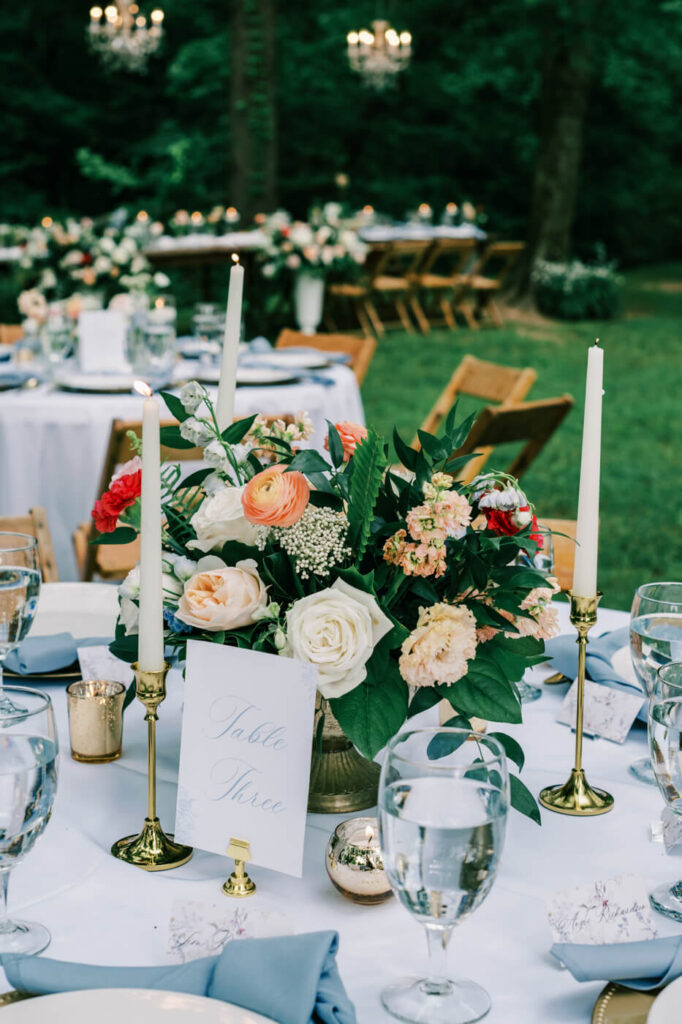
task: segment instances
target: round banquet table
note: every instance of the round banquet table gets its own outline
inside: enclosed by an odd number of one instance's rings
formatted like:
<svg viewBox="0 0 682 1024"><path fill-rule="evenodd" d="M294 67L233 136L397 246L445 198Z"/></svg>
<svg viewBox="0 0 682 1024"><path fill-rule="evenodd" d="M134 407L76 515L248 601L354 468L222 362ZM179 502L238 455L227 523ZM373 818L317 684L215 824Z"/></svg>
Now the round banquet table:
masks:
<svg viewBox="0 0 682 1024"><path fill-rule="evenodd" d="M649 887L673 879L679 869L649 837L650 824L661 815L662 801L656 788L639 784L627 771L630 761L645 753L645 730L635 727L623 747L603 740L585 740L584 763L592 784L606 786L616 798L612 813L585 820L544 812L542 827L511 811L499 875L486 902L452 934L450 961L453 976L470 977L486 986L494 1001L488 1024L587 1024L602 983L578 984L550 955L551 938L543 900L557 890L626 873L641 873ZM189 864L166 873L150 874L115 860L108 852L113 840L140 829L146 805L145 736L142 707L137 702L126 712L123 758L109 765L89 766L72 761L68 751L68 730L63 687L52 686L62 746L58 793L52 820L33 851L12 873L9 912L45 923L53 935L47 955L58 959L109 965L164 964L169 919L174 900L221 901L220 886L232 868L228 859L196 851ZM331 831L345 815L308 815L303 878L297 879L256 867L249 870L259 886L256 895L239 907L285 915L289 931L337 930L340 934L339 968L362 1024L393 1021L379 1005L379 991L385 984L426 968L426 944L421 926L393 899L379 906L362 907L349 902L333 888L325 873L324 852ZM525 782L536 794L545 784L565 781L572 764L573 733L554 721L565 687L546 687L540 700L524 708L525 724L505 727L523 743L526 754ZM159 813L165 829L173 826L183 684L174 671L167 701L161 705L158 731ZM622 627L628 617L622 612L600 610L596 631ZM660 934L674 934L680 928L655 914ZM527 676L537 682L549 673L541 666ZM563 628L569 631L567 605L561 605ZM0 991L8 985L0 973ZM66 611L57 625L64 629Z"/></svg>
<svg viewBox="0 0 682 1024"><path fill-rule="evenodd" d="M91 508L96 498L112 422L116 418L135 420L141 419L141 399L133 394L85 394L60 391L42 385L36 389L8 391L0 396L0 516L23 515L33 506L44 506L52 535L60 580L76 580L77 574L72 545L72 534L80 523L89 520ZM364 422L363 408L355 374L345 365L336 365L324 371L316 371L316 378L325 377L331 382L327 387L318 380L304 379L292 385L261 387L241 387L237 389L235 411L237 416L246 416L256 412L272 414L307 410L316 428L311 444L321 447L326 433L326 420ZM190 379L193 369L190 362L185 373Z"/></svg>

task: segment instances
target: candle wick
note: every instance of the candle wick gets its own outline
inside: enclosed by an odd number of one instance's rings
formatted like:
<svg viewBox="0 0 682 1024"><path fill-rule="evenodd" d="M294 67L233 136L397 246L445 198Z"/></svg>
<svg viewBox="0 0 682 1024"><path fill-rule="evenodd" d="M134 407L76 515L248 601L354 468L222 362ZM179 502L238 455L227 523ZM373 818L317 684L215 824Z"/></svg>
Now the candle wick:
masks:
<svg viewBox="0 0 682 1024"><path fill-rule="evenodd" d="M595 346L599 347L600 341L600 339L598 338L596 339L595 340Z"/></svg>

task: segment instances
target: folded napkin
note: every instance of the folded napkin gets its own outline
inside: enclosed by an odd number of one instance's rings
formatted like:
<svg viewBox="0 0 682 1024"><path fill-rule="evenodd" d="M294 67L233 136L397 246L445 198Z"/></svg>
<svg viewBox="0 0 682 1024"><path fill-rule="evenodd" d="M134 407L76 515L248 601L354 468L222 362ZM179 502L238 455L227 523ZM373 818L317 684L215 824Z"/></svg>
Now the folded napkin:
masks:
<svg viewBox="0 0 682 1024"><path fill-rule="evenodd" d="M7 656L4 666L11 671L21 675L30 676L50 672L55 672L73 665L77 660L77 647L107 645L111 642L111 638L92 638L75 640L70 633L65 632L52 635L29 637Z"/></svg>
<svg viewBox="0 0 682 1024"><path fill-rule="evenodd" d="M642 689L621 676L613 667L611 660L616 651L629 644L629 627L623 627L592 639L588 637L586 660L586 673L589 680L617 689L643 696ZM573 680L577 673L578 647L575 636L569 634L556 637L545 642L545 650L552 668ZM647 722L648 706L645 701L637 717L643 721Z"/></svg>
<svg viewBox="0 0 682 1024"><path fill-rule="evenodd" d="M669 983L682 974L682 935L642 941L601 945L558 943L551 946L551 953L566 966L577 981L612 981L631 988L646 991Z"/></svg>
<svg viewBox="0 0 682 1024"><path fill-rule="evenodd" d="M0 958L9 983L16 989L36 995L93 988L138 988L177 991L209 997L238 1005L282 1024L356 1024L356 1015L339 975L336 960L338 937L336 932L327 931L277 938L245 939L228 942L221 955L172 966L112 968L61 962L40 957L6 956Z"/></svg>

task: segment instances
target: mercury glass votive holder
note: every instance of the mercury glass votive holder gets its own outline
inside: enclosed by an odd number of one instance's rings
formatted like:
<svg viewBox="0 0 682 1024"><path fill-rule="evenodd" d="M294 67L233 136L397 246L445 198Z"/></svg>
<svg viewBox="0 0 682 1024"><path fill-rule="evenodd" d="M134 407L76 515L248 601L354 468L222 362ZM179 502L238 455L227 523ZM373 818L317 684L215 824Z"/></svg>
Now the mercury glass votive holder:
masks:
<svg viewBox="0 0 682 1024"><path fill-rule="evenodd" d="M120 682L101 680L81 680L70 684L67 688L67 699L72 757L78 761L90 763L105 763L118 759L121 755L122 731L122 716L125 688Z"/></svg>
<svg viewBox="0 0 682 1024"><path fill-rule="evenodd" d="M384 869L379 842L379 832L377 818L363 817L349 819L339 824L331 837L326 850L326 867L329 877L336 889L349 899L360 904L373 904L382 902L391 896L392 891Z"/></svg>

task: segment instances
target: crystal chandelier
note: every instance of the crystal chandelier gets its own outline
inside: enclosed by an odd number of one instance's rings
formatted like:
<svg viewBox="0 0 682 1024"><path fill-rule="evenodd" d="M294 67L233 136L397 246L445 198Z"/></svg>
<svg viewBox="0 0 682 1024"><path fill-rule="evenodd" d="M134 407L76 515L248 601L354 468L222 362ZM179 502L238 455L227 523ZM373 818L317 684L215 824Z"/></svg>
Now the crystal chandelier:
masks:
<svg viewBox="0 0 682 1024"><path fill-rule="evenodd" d="M109 67L144 72L148 59L158 48L163 32L164 12L158 8L151 11L149 25L145 16L140 14L138 5L130 0L116 0L103 9L97 5L90 9L89 39L91 47Z"/></svg>
<svg viewBox="0 0 682 1024"><path fill-rule="evenodd" d="M361 75L368 86L380 91L394 83L396 74L406 68L411 56L412 35L406 31L399 33L385 20L374 20L372 24L372 30L350 31L347 36L348 57L351 69Z"/></svg>

